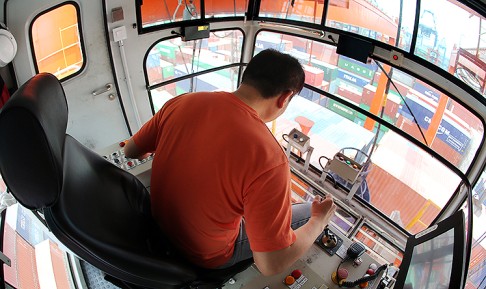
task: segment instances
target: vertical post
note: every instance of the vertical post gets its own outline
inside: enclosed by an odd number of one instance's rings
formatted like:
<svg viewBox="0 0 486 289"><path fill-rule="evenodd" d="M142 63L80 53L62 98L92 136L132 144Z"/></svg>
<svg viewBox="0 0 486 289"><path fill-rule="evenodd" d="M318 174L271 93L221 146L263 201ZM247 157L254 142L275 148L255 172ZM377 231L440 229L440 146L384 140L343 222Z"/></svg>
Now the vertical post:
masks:
<svg viewBox="0 0 486 289"><path fill-rule="evenodd" d="M441 93L437 108L425 133L425 138L430 148L435 138L441 122L443 117L444 112L448 101L449 97Z"/></svg>
<svg viewBox="0 0 486 289"><path fill-rule="evenodd" d="M382 72L378 81L378 85L370 106L370 113L378 115L382 107L384 107L386 99L386 88L389 81L386 75L390 73L391 69L390 65L383 65L383 69L387 72L386 73ZM367 130L373 131L375 123L374 119L367 118L364 124L364 128L369 129Z"/></svg>

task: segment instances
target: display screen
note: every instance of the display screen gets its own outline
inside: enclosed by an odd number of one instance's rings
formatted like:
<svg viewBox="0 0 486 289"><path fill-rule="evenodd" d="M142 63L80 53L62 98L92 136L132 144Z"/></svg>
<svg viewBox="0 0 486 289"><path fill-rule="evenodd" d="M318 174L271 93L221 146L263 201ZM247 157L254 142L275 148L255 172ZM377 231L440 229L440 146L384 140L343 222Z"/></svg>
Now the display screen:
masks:
<svg viewBox="0 0 486 289"><path fill-rule="evenodd" d="M454 246L454 229L451 229L436 237L419 244L414 247L410 265L405 282L404 289L448 289L451 277Z"/></svg>

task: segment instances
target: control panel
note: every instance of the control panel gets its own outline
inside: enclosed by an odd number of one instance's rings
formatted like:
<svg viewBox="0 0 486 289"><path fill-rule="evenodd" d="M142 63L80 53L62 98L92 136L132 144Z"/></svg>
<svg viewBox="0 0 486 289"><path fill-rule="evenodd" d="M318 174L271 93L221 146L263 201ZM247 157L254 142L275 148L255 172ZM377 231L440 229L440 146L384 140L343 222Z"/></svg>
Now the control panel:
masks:
<svg viewBox="0 0 486 289"><path fill-rule="evenodd" d="M358 177L363 167L363 166L347 156L340 152L339 152L334 155L333 160L330 160L326 166L326 171L331 171L335 173L348 182L354 183Z"/></svg>
<svg viewBox="0 0 486 289"><path fill-rule="evenodd" d="M299 151L301 155L306 154L305 162L303 170L305 172L307 172L309 168L311 156L314 148L310 144L310 138L302 132L295 128L293 128L288 135L287 145L286 150L286 155L290 160L291 151L293 147Z"/></svg>
<svg viewBox="0 0 486 289"><path fill-rule="evenodd" d="M365 246L359 242L353 242L343 235L340 231L335 228L330 226L324 230L307 253L300 259L286 272L272 276L266 276L258 275L240 288L245 289L323 289L352 288L365 288L376 289L382 277L386 265L381 264L369 255L366 252Z"/></svg>
<svg viewBox="0 0 486 289"><path fill-rule="evenodd" d="M109 146L101 150L98 150L97 153L104 157L107 160L119 167L131 173L137 177L146 187L150 187L150 176L152 164L153 154L145 158L140 160L136 159L132 159L125 156L123 148L126 142L122 141L122 142L115 144Z"/></svg>
<svg viewBox="0 0 486 289"><path fill-rule="evenodd" d="M302 153L304 153L308 151L310 146L310 138L306 135L300 131L294 128L295 129L292 129L288 135L289 141L290 144L297 149Z"/></svg>

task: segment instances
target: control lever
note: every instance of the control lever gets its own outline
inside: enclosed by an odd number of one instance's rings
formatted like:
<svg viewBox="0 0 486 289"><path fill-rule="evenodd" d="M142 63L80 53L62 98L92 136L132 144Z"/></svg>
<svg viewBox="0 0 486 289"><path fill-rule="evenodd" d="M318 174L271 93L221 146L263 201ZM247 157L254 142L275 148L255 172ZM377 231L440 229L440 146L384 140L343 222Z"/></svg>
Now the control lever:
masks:
<svg viewBox="0 0 486 289"><path fill-rule="evenodd" d="M343 243L343 241L340 237L336 235L326 226L324 230L319 236L315 242L325 251L331 256L332 256L336 253Z"/></svg>
<svg viewBox="0 0 486 289"><path fill-rule="evenodd" d="M328 227L326 225L326 227L323 232L324 232L324 234L322 238L322 242L325 247L328 248L332 249L332 248L336 247L338 241L336 235L330 231Z"/></svg>

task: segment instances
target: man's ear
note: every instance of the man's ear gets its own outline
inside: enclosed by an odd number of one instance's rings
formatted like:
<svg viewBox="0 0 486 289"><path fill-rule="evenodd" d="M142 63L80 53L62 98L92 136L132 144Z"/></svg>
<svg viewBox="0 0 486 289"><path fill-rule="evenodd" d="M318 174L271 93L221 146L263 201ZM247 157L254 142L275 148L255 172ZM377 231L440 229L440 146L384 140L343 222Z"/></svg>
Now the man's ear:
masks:
<svg viewBox="0 0 486 289"><path fill-rule="evenodd" d="M282 93L279 97L278 96L277 103L278 108L283 108L285 106L286 100L290 101L290 97L295 93L291 90L287 90L283 92Z"/></svg>

